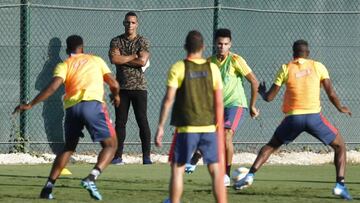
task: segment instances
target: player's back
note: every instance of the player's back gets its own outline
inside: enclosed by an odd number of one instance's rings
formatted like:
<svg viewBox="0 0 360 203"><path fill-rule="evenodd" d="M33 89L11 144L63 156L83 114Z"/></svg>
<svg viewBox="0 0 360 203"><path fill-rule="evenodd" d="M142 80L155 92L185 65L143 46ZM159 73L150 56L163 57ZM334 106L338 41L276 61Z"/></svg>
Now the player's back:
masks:
<svg viewBox="0 0 360 203"><path fill-rule="evenodd" d="M83 54L72 54L67 60L60 64L56 70L55 76L59 76L63 78L65 86L65 97L64 95L65 108L73 105L83 100L97 100L103 103L104 86L103 75L110 72L110 71L105 62L99 57L93 55Z"/></svg>

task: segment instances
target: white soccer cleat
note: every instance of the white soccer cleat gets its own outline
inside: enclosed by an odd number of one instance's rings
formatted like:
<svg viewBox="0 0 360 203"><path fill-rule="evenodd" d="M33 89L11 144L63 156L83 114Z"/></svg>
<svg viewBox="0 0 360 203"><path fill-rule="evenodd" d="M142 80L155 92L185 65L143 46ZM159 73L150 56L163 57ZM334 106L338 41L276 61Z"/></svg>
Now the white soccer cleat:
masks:
<svg viewBox="0 0 360 203"><path fill-rule="evenodd" d="M253 173L249 173L244 177L246 178L241 179L234 184L234 189L236 190L240 190L244 189L248 187L253 184L254 179L254 175Z"/></svg>
<svg viewBox="0 0 360 203"><path fill-rule="evenodd" d="M346 186L345 185L341 185L338 183L336 183L335 187L333 189L333 194L337 196L339 196L343 199L348 200L352 200L352 198Z"/></svg>
<svg viewBox="0 0 360 203"><path fill-rule="evenodd" d="M185 167L185 173L190 174L191 174L195 171L196 167L196 165L188 164L186 164Z"/></svg>
<svg viewBox="0 0 360 203"><path fill-rule="evenodd" d="M231 185L231 181L230 177L226 174L225 173L224 180L224 185L225 187L229 187Z"/></svg>

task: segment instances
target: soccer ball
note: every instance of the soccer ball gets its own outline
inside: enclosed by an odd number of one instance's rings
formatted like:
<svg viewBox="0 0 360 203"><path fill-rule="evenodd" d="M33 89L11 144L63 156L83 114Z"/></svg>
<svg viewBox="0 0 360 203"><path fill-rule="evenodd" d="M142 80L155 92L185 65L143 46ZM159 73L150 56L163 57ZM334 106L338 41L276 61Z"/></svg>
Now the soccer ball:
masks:
<svg viewBox="0 0 360 203"><path fill-rule="evenodd" d="M245 167L240 167L236 169L232 172L232 178L234 182L237 182L242 179L245 178L246 174L247 175L249 171L249 169Z"/></svg>

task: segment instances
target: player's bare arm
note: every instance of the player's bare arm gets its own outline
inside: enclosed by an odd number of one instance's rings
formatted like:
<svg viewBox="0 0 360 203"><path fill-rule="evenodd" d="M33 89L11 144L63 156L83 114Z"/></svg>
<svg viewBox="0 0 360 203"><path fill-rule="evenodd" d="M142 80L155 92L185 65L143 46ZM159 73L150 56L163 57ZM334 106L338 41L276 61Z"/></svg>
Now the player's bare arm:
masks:
<svg viewBox="0 0 360 203"><path fill-rule="evenodd" d="M163 99L160 114L159 121L157 131L155 137L155 143L157 147L161 147L162 145L162 140L164 133L164 126L171 108L174 102L177 88L168 86L166 94Z"/></svg>
<svg viewBox="0 0 360 203"><path fill-rule="evenodd" d="M245 76L245 77L251 85L251 90L250 107L250 114L253 119L259 115L259 111L256 107L256 102L259 85L259 83L254 73L252 72L251 72Z"/></svg>
<svg viewBox="0 0 360 203"><path fill-rule="evenodd" d="M275 98L279 91L281 87L275 84L273 84L269 90L270 91L266 91L266 84L263 80L263 82L261 82L259 86L258 91L264 101L270 102Z"/></svg>
<svg viewBox="0 0 360 203"><path fill-rule="evenodd" d="M350 117L352 114L349 108L345 106L342 106L340 101L334 89L333 88L332 84L330 79L325 79L321 81L321 83L326 92L327 95L332 104L336 107L339 112L348 114Z"/></svg>
<svg viewBox="0 0 360 203"><path fill-rule="evenodd" d="M103 78L105 83L108 84L113 97L112 102L115 107L118 107L120 104L120 97L119 95L120 87L117 81L114 76L110 73L108 73L103 76Z"/></svg>
<svg viewBox="0 0 360 203"><path fill-rule="evenodd" d="M18 112L28 110L30 109L38 103L39 103L45 100L56 92L56 91L63 83L63 79L60 77L55 77L51 80L53 81L35 97L32 101L27 104L23 104L19 105L14 109L13 114Z"/></svg>
<svg viewBox="0 0 360 203"><path fill-rule="evenodd" d="M224 114L223 98L222 91L221 89L218 89L214 91L214 104L216 115L215 113L216 119L216 123L218 127L220 123L221 126L223 126Z"/></svg>

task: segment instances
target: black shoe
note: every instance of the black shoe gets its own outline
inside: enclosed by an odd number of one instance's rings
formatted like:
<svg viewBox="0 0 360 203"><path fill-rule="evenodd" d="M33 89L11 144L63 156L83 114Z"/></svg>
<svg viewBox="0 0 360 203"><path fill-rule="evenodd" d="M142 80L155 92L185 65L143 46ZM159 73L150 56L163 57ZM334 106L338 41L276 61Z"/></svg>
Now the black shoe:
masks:
<svg viewBox="0 0 360 203"><path fill-rule="evenodd" d="M150 158L151 157L147 157L143 158L143 165L147 165L152 164L152 162Z"/></svg>
<svg viewBox="0 0 360 203"><path fill-rule="evenodd" d="M52 188L48 188L44 187L41 192L40 194L40 198L43 199L50 199L48 200L54 199L53 195L52 194Z"/></svg>

